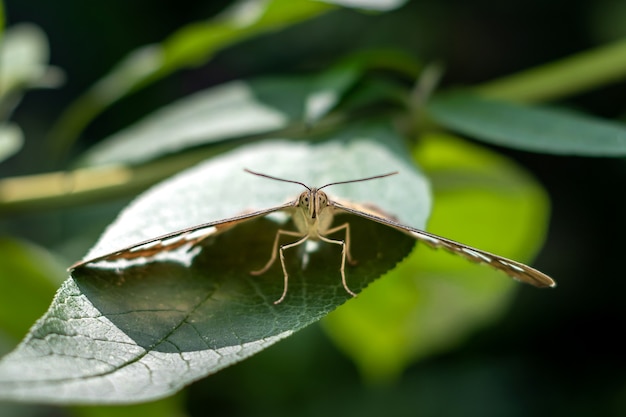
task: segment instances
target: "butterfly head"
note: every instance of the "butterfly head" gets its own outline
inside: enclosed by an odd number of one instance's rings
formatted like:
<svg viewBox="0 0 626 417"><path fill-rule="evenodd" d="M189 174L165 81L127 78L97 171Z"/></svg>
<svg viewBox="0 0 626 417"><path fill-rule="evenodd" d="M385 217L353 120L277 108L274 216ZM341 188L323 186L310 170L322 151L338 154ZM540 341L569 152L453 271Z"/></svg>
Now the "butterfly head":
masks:
<svg viewBox="0 0 626 417"><path fill-rule="evenodd" d="M298 207L305 211L310 219L316 219L321 212L329 205L329 201L328 196L324 192L319 190L315 188L311 188L301 193L298 199Z"/></svg>
<svg viewBox="0 0 626 417"><path fill-rule="evenodd" d="M332 204L329 200L327 195L320 189L334 185L345 184L366 181L385 177L397 174L397 172L393 172L380 175L352 180L328 183L318 188L312 188L301 182L297 181L280 178L260 173L245 169L246 172L259 176L278 181L299 184L308 190L302 192L297 200L296 205L302 214L307 218L306 222L310 224L315 223L321 215L324 219L323 224L332 222L332 210L326 210L324 209Z"/></svg>

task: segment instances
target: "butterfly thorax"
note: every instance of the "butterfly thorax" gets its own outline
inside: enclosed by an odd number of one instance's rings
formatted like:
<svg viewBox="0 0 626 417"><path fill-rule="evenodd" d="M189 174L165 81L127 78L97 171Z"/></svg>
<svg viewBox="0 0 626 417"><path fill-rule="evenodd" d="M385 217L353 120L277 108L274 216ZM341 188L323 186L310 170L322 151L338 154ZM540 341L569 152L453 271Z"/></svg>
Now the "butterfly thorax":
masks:
<svg viewBox="0 0 626 417"><path fill-rule="evenodd" d="M320 234L324 234L325 230L329 229L333 221L333 212L327 194L315 188L311 189L301 193L297 201L296 208L296 212L293 217L296 228L304 235L308 235L312 239L317 239Z"/></svg>

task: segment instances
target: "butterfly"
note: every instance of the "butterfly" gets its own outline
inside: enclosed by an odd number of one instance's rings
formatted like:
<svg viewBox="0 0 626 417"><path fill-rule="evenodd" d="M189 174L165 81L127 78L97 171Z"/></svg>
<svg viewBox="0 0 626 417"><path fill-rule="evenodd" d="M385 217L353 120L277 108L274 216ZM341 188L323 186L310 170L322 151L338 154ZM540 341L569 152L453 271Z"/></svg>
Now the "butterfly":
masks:
<svg viewBox="0 0 626 417"><path fill-rule="evenodd" d="M547 275L525 264L503 257L415 228L401 224L388 214L373 206L330 198L322 189L335 185L374 180L398 174L394 172L360 179L328 183L318 188L308 186L302 182L284 179L245 169L248 173L273 180L301 185L306 189L294 200L281 205L187 228L146 240L101 256L77 262L67 269L71 271L83 266L103 261L128 260L151 257L163 252L175 250L184 246L193 247L208 238L223 232L241 223L276 212L284 212L290 215L296 230L279 229L275 235L269 259L266 264L259 269L249 272L253 275L260 275L268 271L279 258L283 273L283 293L273 304L280 304L287 296L289 275L285 263L285 251L310 241L319 241L340 246L342 251L340 269L342 285L346 292L354 297L358 295L350 289L346 281L345 265L355 263L350 250L350 222L345 222L338 225L333 225L335 215L342 213L352 214L396 229L435 249L441 248L471 261L486 264L505 273L514 279L539 287L556 287L555 281ZM343 231L344 239L334 239L327 236ZM280 244L282 236L294 238L290 243Z"/></svg>

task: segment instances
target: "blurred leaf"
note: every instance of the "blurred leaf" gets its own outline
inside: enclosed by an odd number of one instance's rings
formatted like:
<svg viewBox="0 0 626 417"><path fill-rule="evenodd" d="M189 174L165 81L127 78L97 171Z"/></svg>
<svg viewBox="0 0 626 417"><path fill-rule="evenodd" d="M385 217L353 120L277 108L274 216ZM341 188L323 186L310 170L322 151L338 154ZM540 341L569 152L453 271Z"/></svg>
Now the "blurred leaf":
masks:
<svg viewBox="0 0 626 417"><path fill-rule="evenodd" d="M82 165L137 164L193 147L234 139L247 138L286 129L303 132L310 130L311 126L336 109L349 91L350 111L398 95L397 87L368 80L359 84L359 92L352 91L368 69L388 68L414 78L418 71L418 66L412 58L396 51L388 50L370 50L351 55L326 71L314 75L300 76L267 77L244 81L235 81L205 90L179 100L153 113L134 125L104 140L89 150L81 159Z"/></svg>
<svg viewBox="0 0 626 417"><path fill-rule="evenodd" d="M52 87L59 84L61 75L58 70L48 66L49 50L47 38L44 32L37 26L30 24L21 24L10 27L5 33L0 44L0 91L0 100L25 88L42 87Z"/></svg>
<svg viewBox="0 0 626 417"><path fill-rule="evenodd" d="M307 124L312 124L320 120L334 109L340 101L347 90L355 84L362 74L363 69L354 62L346 62L320 74L315 80L315 84L305 98L304 118Z"/></svg>
<svg viewBox="0 0 626 417"><path fill-rule="evenodd" d="M115 101L164 77L180 69L203 64L219 51L237 42L311 18L331 9L331 6L321 2L306 0L271 0L266 2L241 1L221 16L205 22L192 23L178 30L160 44L148 45L133 51L105 76L68 107L55 126L50 139L55 149L62 152L71 145L84 127L101 112Z"/></svg>
<svg viewBox="0 0 626 417"><path fill-rule="evenodd" d="M351 54L328 70L316 76L316 82L310 94L306 97L305 119L308 124L318 121L332 111L338 112L344 117L349 117L351 112L363 111L365 107L378 105L380 109L381 103L399 103L404 107L407 99L406 87L398 81L403 77L408 81L413 81L419 74L421 67L414 57L402 51L393 49L368 49ZM370 73L380 73L384 71L391 73L394 77L370 76Z"/></svg>
<svg viewBox="0 0 626 417"><path fill-rule="evenodd" d="M6 96L11 92L33 84L42 77L45 72L49 54L47 40L45 34L36 26L28 24L14 26L5 32L0 48L0 97Z"/></svg>
<svg viewBox="0 0 626 417"><path fill-rule="evenodd" d="M59 284L66 275L64 269L43 249L24 242L5 237L0 239L0 290L0 327L5 333L18 340L24 336L33 323L46 309Z"/></svg>
<svg viewBox="0 0 626 417"><path fill-rule="evenodd" d="M448 349L474 330L498 319L510 298L511 290L518 285L503 274L484 266L476 265L442 251L434 252L418 246L410 257L372 286L376 290L366 292L356 300L335 311L324 320L324 327L335 343L353 359L366 379L379 382L395 378L418 359ZM521 261L530 260L542 242L547 222L547 200L540 186L511 162L493 153L453 138L439 135L425 136L416 157L433 181L435 193L435 206L428 228L432 232ZM419 198L409 191L410 199Z"/></svg>
<svg viewBox="0 0 626 417"><path fill-rule="evenodd" d="M427 110L434 119L443 126L480 140L502 146L537 152L570 155L593 156L617 156L626 155L626 125L570 111L540 107L528 107L507 102L492 100L462 92L454 92L436 95L427 105Z"/></svg>
<svg viewBox="0 0 626 417"><path fill-rule="evenodd" d="M40 320L21 346L0 362L0 397L25 401L107 403L141 402L173 394L185 385L254 354L320 318L350 298L341 287L339 271L340 254L336 245L320 245L304 265L294 249L286 258L290 276L288 297L279 305L272 304L282 292L282 276L278 263L259 278L248 273L266 263L281 215L243 223L207 241L200 254L172 253L157 261L120 268L85 267L74 271L73 278L65 282L48 313ZM231 217L248 209L263 208L281 204L288 195L294 197L302 190L299 186L255 177L241 172L244 167L317 185L396 170L403 174L392 179L334 186L332 193L348 199L376 203L384 210L393 210L405 223L422 227L429 210L428 184L408 157L400 139L388 127L369 125L340 132L312 144L284 141L270 141L231 152L186 171L151 189L131 204L107 230L88 257L105 253L156 235L214 219ZM350 286L358 292L408 254L415 243L411 238L395 230L364 219L343 215L351 224L353 255L359 263L346 269ZM406 199L406 189L414 190L415 199Z"/></svg>
<svg viewBox="0 0 626 417"><path fill-rule="evenodd" d="M0 123L0 162L10 157L19 151L23 144L23 137L22 130L14 123Z"/></svg>
<svg viewBox="0 0 626 417"><path fill-rule="evenodd" d="M195 146L276 131L298 124L302 126L306 122L313 122L322 117L334 108L344 92L358 80L361 70L353 66L343 65L317 76L285 77L271 77L248 81L235 81L196 93L163 108L136 124L106 139L95 146L81 159L85 165L136 164Z"/></svg>
<svg viewBox="0 0 626 417"><path fill-rule="evenodd" d="M359 8L368 10L383 11L389 11L398 8L403 5L408 1L406 0L319 0L327 3L334 4L345 7Z"/></svg>

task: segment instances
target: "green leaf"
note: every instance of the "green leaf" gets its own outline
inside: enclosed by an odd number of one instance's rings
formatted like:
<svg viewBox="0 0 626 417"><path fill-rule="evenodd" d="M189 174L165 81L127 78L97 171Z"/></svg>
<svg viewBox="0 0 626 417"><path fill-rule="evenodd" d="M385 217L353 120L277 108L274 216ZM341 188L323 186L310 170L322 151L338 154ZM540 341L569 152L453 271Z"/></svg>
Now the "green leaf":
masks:
<svg viewBox="0 0 626 417"><path fill-rule="evenodd" d="M454 92L437 95L428 103L427 110L436 121L447 128L486 142L513 148L544 153L598 157L605 156L626 156L626 125L570 111L541 107L529 107L502 101L496 101L462 92Z"/></svg>
<svg viewBox="0 0 626 417"><path fill-rule="evenodd" d="M83 128L93 119L111 104L123 97L148 85L180 69L199 65L210 59L218 52L238 42L315 17L331 9L329 5L318 1L302 0L272 0L264 2L240 1L223 15L209 21L193 23L181 28L160 44L148 45L133 51L106 75L73 103L61 117L54 128L50 139L57 150L63 151L69 147Z"/></svg>
<svg viewBox="0 0 626 417"><path fill-rule="evenodd" d="M0 239L0 289L0 329L17 341L25 335L32 324L48 307L50 298L54 295L55 290L66 274L62 267L43 249L28 243L4 237Z"/></svg>
<svg viewBox="0 0 626 417"><path fill-rule="evenodd" d="M47 314L39 321L19 348L0 361L0 398L27 401L105 403L132 403L170 395L187 384L248 357L326 315L351 297L342 288L339 275L340 251L336 245L319 245L305 266L296 249L285 253L289 274L289 294L281 305L272 304L282 294L282 275L278 263L260 277L251 276L249 271L260 268L268 259L276 230L284 219L279 215L243 223L207 241L199 253L173 253L157 261L120 268L80 268L62 287ZM428 185L408 156L400 140L388 127L369 125L340 132L310 144L275 140L232 151L173 177L143 194L110 226L88 256L109 252L149 237L210 220L230 217L247 210L276 206L303 191L301 186L260 178L241 172L244 167L316 185L397 170L402 174L389 179L335 186L327 191L346 199L374 203L412 225L422 227L429 211ZM351 225L352 253L359 263L345 270L350 287L359 292L409 253L415 241L394 229L358 217L342 215ZM406 199L408 189L414 198Z"/></svg>
<svg viewBox="0 0 626 417"><path fill-rule="evenodd" d="M276 131L293 126L316 121L334 108L346 90L358 80L361 70L351 65L343 65L317 76L283 77L270 77L248 81L235 81L202 91L173 103L150 115L138 123L111 136L92 148L82 159L82 163L87 165L128 164L139 164L172 153L197 146Z"/></svg>
<svg viewBox="0 0 626 417"><path fill-rule="evenodd" d="M418 246L412 255L382 279L372 285L373 291L367 291L356 300L335 311L324 320L324 327L336 344L354 360L364 377L371 382L385 382L398 377L409 365L422 358L448 349L476 329L498 319L510 300L511 291L520 285L504 275L485 266L476 265L442 251L432 251ZM542 243L547 224L548 203L541 187L521 169L502 157L454 138L440 135L425 136L416 157L434 183L435 206L427 230L483 249L522 261L529 261Z"/></svg>
<svg viewBox="0 0 626 417"><path fill-rule="evenodd" d="M10 157L19 151L23 144L23 134L21 129L14 123L0 123L0 162Z"/></svg>

